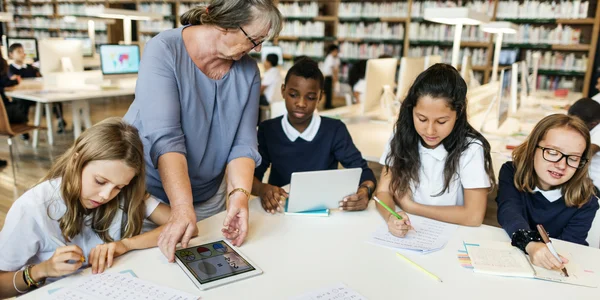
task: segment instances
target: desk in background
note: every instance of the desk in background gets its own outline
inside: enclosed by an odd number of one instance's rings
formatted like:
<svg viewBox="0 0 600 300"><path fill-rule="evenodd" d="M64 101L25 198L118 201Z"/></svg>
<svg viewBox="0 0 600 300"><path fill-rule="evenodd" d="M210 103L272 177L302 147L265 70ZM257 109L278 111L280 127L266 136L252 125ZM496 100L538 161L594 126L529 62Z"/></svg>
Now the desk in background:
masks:
<svg viewBox="0 0 600 300"><path fill-rule="evenodd" d="M116 87L109 89L104 89L98 84L87 84L77 85L73 87L61 87L49 84L40 79L29 79L23 81L15 90L5 92L7 96L36 102L34 122L34 125L39 126L41 122L42 112L42 104L45 109L48 140L49 145L53 145L53 132L51 103L66 102L71 102L72 107L73 131L75 140L81 134L82 120L86 128L92 127L90 115L90 109L88 100L102 98L134 95L135 91L135 80L131 86ZM33 136L33 148L37 147L39 131L35 130ZM96 73L95 76L102 73Z"/></svg>

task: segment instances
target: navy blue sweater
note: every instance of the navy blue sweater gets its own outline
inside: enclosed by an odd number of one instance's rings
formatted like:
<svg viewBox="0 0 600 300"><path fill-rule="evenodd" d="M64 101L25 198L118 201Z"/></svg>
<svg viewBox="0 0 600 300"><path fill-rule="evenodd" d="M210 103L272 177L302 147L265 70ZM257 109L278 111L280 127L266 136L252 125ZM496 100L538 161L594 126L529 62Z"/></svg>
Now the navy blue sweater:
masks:
<svg viewBox="0 0 600 300"><path fill-rule="evenodd" d="M587 235L599 206L598 199L594 196L580 208L574 207L567 207L563 197L551 203L540 192L532 193L518 191L514 184L515 167L512 162L506 162L501 168L499 176L499 187L496 201L498 205L497 217L500 224L510 237L517 229L536 230L536 224L542 224L551 237L583 245L589 245L586 241Z"/></svg>
<svg viewBox="0 0 600 300"><path fill-rule="evenodd" d="M271 165L271 170L268 183L272 185L281 187L290 183L292 172L328 170L338 169L338 162L345 168L363 168L360 183L370 180L376 183L375 176L354 144L345 124L338 120L325 117L321 117L321 123L315 138L309 142L299 137L293 142L288 139L283 130L281 123L283 116L260 123L258 131L258 148L262 158L262 164L255 169L255 177L262 181L265 172Z"/></svg>

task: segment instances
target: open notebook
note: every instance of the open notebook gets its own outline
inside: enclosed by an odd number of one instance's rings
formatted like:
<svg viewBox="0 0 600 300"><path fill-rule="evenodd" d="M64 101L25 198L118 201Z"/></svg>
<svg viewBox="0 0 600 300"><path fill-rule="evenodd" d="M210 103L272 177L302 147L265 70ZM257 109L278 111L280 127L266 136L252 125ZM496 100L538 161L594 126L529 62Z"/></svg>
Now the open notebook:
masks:
<svg viewBox="0 0 600 300"><path fill-rule="evenodd" d="M585 271L578 265L570 262L565 265L570 277L564 277L560 271L549 270L535 266L530 262L528 256L524 254L521 250L513 246L508 242L485 241L477 242L469 242L465 241L464 245L472 264L474 272L493 275L530 278L589 287L598 287L599 278L593 273ZM570 260L568 253L560 253L565 257Z"/></svg>

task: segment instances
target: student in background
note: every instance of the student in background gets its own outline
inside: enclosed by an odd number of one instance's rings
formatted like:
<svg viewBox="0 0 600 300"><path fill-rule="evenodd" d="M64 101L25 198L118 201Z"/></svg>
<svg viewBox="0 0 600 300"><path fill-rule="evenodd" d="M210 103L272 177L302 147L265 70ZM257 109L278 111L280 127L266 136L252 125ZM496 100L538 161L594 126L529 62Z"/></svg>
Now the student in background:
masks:
<svg viewBox="0 0 600 300"><path fill-rule="evenodd" d="M145 217L160 225L166 223L170 214L169 207L146 193L143 148L136 129L117 118L110 118L99 123L84 132L67 152L60 157L41 181L15 201L9 211L0 235L0 298L15 296L63 276L76 272L83 264L84 259L92 268L92 274L101 273L112 265L113 259L131 250L155 247L163 227L139 235Z"/></svg>
<svg viewBox="0 0 600 300"><path fill-rule="evenodd" d="M25 63L26 55L22 44L18 43L14 43L9 47L8 52L9 57L14 61L10 66L8 72L10 76L16 75L22 78L30 78L41 77L39 70L33 66ZM66 124L62 116L63 116L62 103L53 104L54 111L58 120L58 133L64 132ZM33 105L33 101L18 99L14 99L14 102L20 104L27 113L29 111L29 107Z"/></svg>
<svg viewBox="0 0 600 300"><path fill-rule="evenodd" d="M386 210L378 205L378 210L386 222L391 233L396 236L403 237L410 227L410 221L405 212L445 222L469 226L481 226L485 214L488 192L496 185L491 163L490 146L486 139L467 122L466 84L455 68L446 64L435 64L419 75L409 90L406 98L403 102L393 136L380 161L385 167L382 173L377 192L377 197L391 208L398 204L402 210L403 220L398 220Z"/></svg>
<svg viewBox="0 0 600 300"><path fill-rule="evenodd" d="M10 123L13 124L28 123L28 116L27 112L22 104L18 102L14 102L5 95L5 90L10 89L17 85L21 82L21 78L17 75L13 75L9 76L8 71L8 65L6 60L0 55L0 95L3 101L4 106Z"/></svg>
<svg viewBox="0 0 600 300"><path fill-rule="evenodd" d="M546 116L537 124L524 143L518 146L513 153L513 161L505 163L500 170L498 194L496 200L498 204L498 222L512 239L512 245L517 247L529 255L533 264L549 269L562 269L566 259L560 261L553 256L542 240L536 229L537 224L542 224L551 237L587 246L586 238L599 206L594 187L588 176L588 167L587 162L590 155L590 137L586 125L578 118L561 114Z"/></svg>
<svg viewBox="0 0 600 300"><path fill-rule="evenodd" d="M338 83L339 74L339 70L341 63L339 57L339 47L336 45L331 45L328 49L326 58L323 64L323 74L325 77L324 87L325 97L325 109L329 109L333 108L332 99L333 101L334 88L334 84Z"/></svg>
<svg viewBox="0 0 600 300"><path fill-rule="evenodd" d="M278 66L279 57L275 54L268 54L264 63L265 69L265 73L263 77L261 83L261 92L260 105L268 105L274 102L281 101L283 100L279 90L281 86L283 79L280 70Z"/></svg>
<svg viewBox="0 0 600 300"><path fill-rule="evenodd" d="M354 98L358 104L365 101L364 100L366 89L366 83L365 78L366 72L367 60L360 60L360 61L352 65L349 71L348 78L348 82L351 87L353 91Z"/></svg>
<svg viewBox="0 0 600 300"><path fill-rule="evenodd" d="M589 163L589 176L596 187L600 187L600 126L596 126L600 123L600 103L597 102L589 98L582 98L574 103L569 109L568 114L580 118L586 125L590 132L591 146L590 150L591 156L591 160Z"/></svg>
<svg viewBox="0 0 600 300"><path fill-rule="evenodd" d="M258 147L263 161L255 170L252 190L252 194L260 196L263 208L268 212L274 213L280 211L283 204L282 198L288 195L281 187L290 183L292 172L327 170L337 169L340 162L345 168L363 168L360 183L355 194L340 200L340 210L362 210L366 208L376 183L375 176L354 144L346 126L341 121L321 116L314 112L322 96L324 78L316 62L307 58L295 64L287 73L284 84L280 89L285 101L287 113L283 116L260 123L258 131ZM271 167L268 183L262 183L264 172Z"/></svg>

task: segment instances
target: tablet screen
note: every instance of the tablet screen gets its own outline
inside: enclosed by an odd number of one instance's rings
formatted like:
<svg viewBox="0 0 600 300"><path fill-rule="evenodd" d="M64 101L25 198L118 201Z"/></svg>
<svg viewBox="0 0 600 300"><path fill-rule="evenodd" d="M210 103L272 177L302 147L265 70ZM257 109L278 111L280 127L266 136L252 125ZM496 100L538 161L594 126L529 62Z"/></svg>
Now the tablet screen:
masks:
<svg viewBox="0 0 600 300"><path fill-rule="evenodd" d="M211 282L255 270L255 268L250 264L224 241L215 242L193 247L177 250L175 253L177 257L201 284L205 284Z"/></svg>

